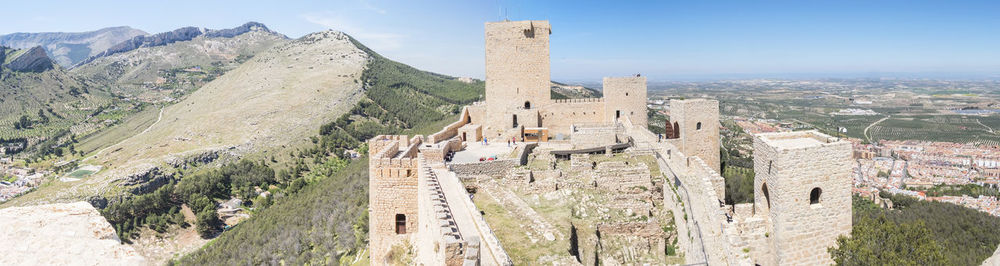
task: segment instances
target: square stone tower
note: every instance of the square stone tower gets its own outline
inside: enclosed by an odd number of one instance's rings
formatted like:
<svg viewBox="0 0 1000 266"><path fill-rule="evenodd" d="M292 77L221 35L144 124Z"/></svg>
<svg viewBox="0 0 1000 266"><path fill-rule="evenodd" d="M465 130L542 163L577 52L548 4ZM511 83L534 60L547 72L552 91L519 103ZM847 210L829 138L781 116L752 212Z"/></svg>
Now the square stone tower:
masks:
<svg viewBox="0 0 1000 266"><path fill-rule="evenodd" d="M720 168L720 156L719 109L719 104L717 100L703 99L693 99L681 100L671 99L670 104L670 121L673 122L672 128L675 132L674 136L678 138L678 149L687 156L697 156L717 172L721 173Z"/></svg>
<svg viewBox="0 0 1000 266"><path fill-rule="evenodd" d="M381 265L393 246L404 243L418 228L418 197L417 199L419 161L417 157L418 148L422 141L420 137L409 139L404 135L380 135L369 140L369 224L370 256L372 264Z"/></svg>
<svg viewBox="0 0 1000 266"><path fill-rule="evenodd" d="M851 173L851 143L815 131L768 133L754 135L754 166L755 174L754 203L755 215L761 215L767 222L768 237L765 241L770 249L769 258L756 258L761 265L828 265L833 263L826 248L834 246L837 236L849 234L852 228Z"/></svg>
<svg viewBox="0 0 1000 266"><path fill-rule="evenodd" d="M487 121L484 134L492 135L498 131L513 127L514 113L524 109L533 109L551 102L549 39L551 28L548 21L503 21L485 23L485 58ZM533 112L533 126L537 126L537 112ZM525 117L520 117L519 124L524 124ZM530 115L521 111L522 116Z"/></svg>
<svg viewBox="0 0 1000 266"><path fill-rule="evenodd" d="M635 76L633 77L605 77L603 80L603 91L605 102L605 115L609 117L605 121L615 121L621 117L627 115L634 125L643 126L647 125L647 107L646 109L647 86L646 77Z"/></svg>

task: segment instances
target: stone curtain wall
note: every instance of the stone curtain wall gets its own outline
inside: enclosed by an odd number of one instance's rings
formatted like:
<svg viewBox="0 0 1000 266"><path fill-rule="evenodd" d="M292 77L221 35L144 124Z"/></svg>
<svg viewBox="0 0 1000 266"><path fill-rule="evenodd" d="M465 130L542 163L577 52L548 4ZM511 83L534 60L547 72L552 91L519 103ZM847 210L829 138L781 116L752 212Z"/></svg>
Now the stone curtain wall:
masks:
<svg viewBox="0 0 1000 266"><path fill-rule="evenodd" d="M677 122L680 128L680 145L678 146L685 154L701 158L713 169L717 172L720 172L719 112L718 101L714 100L700 99L690 99L688 100L670 100L670 117L672 121ZM702 129L697 129L700 122Z"/></svg>
<svg viewBox="0 0 1000 266"><path fill-rule="evenodd" d="M474 264L479 262L479 239L468 240L469 236L460 231L452 213L452 209L447 200L437 177L425 163L420 167L419 178L419 223L421 227L412 240L414 246L417 250L417 262L429 265L462 265L468 261Z"/></svg>
<svg viewBox="0 0 1000 266"><path fill-rule="evenodd" d="M526 101L530 103L532 108L545 105L550 101L550 71L549 38L551 27L547 21L504 21L485 23L485 53L487 117L484 134L491 136L510 124L504 123L512 110L523 108Z"/></svg>
<svg viewBox="0 0 1000 266"><path fill-rule="evenodd" d="M770 242L774 257L771 261L779 265L792 264L829 264L833 262L825 249L834 245L837 236L850 234L852 224L851 179L849 175L851 170L851 144L814 131L803 132L758 134L754 139L755 197L757 213L769 221ZM811 204L810 194L815 187L821 190L818 204ZM765 184L768 190L766 194L762 191Z"/></svg>
<svg viewBox="0 0 1000 266"><path fill-rule="evenodd" d="M458 135L458 129L463 126L469 123L470 119L469 111L469 107L463 107L461 113L459 120L450 124L446 126L440 131L428 136L428 143L434 144L435 143L452 138Z"/></svg>
<svg viewBox="0 0 1000 266"><path fill-rule="evenodd" d="M645 77L605 77L603 80L603 94L606 101L605 107L606 121L616 121L616 110L622 116L628 116L634 125L646 127L647 123L646 105L647 95L647 83Z"/></svg>
<svg viewBox="0 0 1000 266"><path fill-rule="evenodd" d="M449 164L448 167L453 172L460 175L485 175L497 178L507 176L509 172L519 164L518 159L501 159L499 160L473 163L455 164Z"/></svg>
<svg viewBox="0 0 1000 266"><path fill-rule="evenodd" d="M568 137L571 133L570 130L573 125L602 123L605 119L605 105L602 99L572 99L568 100L556 100L556 103L542 107L543 109L540 113L543 126L548 128L550 132L550 136L554 136L558 133Z"/></svg>
<svg viewBox="0 0 1000 266"><path fill-rule="evenodd" d="M670 142L657 142L657 137L644 126L626 126L625 131L643 146L647 146L655 153L661 169L668 179L680 181L678 190L685 203L689 218L687 225L691 234L688 241L681 241L690 244L684 249L689 251L696 250L705 252L700 254L687 254L695 260L688 260L687 263L706 263L710 265L754 265L748 254L742 250L748 246L742 239L737 228L727 218L727 207L721 204L724 193L724 181L720 175L699 157L686 155ZM664 191L671 191L670 187L663 187ZM703 260L696 260L704 255ZM669 186L672 181L664 185Z"/></svg>
<svg viewBox="0 0 1000 266"><path fill-rule="evenodd" d="M618 136L622 133L620 128L616 126L605 126L603 127L577 127L570 140L574 148L578 149L599 147L616 144L618 143L622 136Z"/></svg>

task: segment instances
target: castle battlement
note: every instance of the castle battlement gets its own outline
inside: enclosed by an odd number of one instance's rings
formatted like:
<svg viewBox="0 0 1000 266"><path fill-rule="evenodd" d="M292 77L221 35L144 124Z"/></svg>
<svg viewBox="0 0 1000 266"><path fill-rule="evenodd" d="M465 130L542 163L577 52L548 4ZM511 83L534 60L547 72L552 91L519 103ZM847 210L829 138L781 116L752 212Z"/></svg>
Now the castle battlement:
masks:
<svg viewBox="0 0 1000 266"><path fill-rule="evenodd" d="M552 103L558 104L569 103L594 103L605 102L604 98L578 98L576 99L564 99L552 100Z"/></svg>

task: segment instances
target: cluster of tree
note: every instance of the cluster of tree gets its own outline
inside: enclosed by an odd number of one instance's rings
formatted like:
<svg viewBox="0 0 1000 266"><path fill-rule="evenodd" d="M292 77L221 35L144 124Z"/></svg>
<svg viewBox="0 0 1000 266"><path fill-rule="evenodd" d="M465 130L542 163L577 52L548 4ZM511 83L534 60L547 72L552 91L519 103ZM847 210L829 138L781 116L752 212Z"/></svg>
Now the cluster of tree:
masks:
<svg viewBox="0 0 1000 266"><path fill-rule="evenodd" d="M202 237L209 238L219 231L222 224L216 213L216 200L229 198L235 196L249 203L256 196L254 187L264 187L276 183L274 171L264 163L256 163L245 159L238 162L225 165L221 168L183 176L178 183L173 180L150 193L128 197L103 209L101 214L114 225L121 239L127 242L139 228L148 227L161 233L172 224L187 226L180 211L181 204L185 204L196 213L196 224L198 232Z"/></svg>
<svg viewBox="0 0 1000 266"><path fill-rule="evenodd" d="M177 187L176 192L182 199L187 199L194 195L202 195L214 199L227 199L232 195L244 200L248 200L254 197L254 187L264 187L276 183L274 170L269 167L263 162L258 163L247 160L241 160L241 161L223 166L223 167L209 171L190 175L183 177Z"/></svg>
<svg viewBox="0 0 1000 266"><path fill-rule="evenodd" d="M353 161L349 166L329 177L303 187L300 191L284 198L271 207L258 212L251 218L224 234L208 245L180 259L179 264L207 265L258 264L337 264L349 255L349 251L356 251L365 247L368 227L367 200L368 182L367 171L367 159Z"/></svg>
<svg viewBox="0 0 1000 266"><path fill-rule="evenodd" d="M26 138L0 138L0 147L5 147L5 154L15 154L20 152L24 150L28 146L28 142Z"/></svg>
<svg viewBox="0 0 1000 266"><path fill-rule="evenodd" d="M975 184L955 185L938 184L930 188L926 192L927 196L933 197L946 196L960 196L964 195L975 196L1000 196L1000 192L995 188L983 186Z"/></svg>
<svg viewBox="0 0 1000 266"><path fill-rule="evenodd" d="M174 183L170 182L151 193L124 198L119 202L111 205L100 212L115 228L119 238L126 242L130 242L130 240L141 227L146 226L161 233L171 224L178 224L185 226L184 218L178 207L178 201L173 193Z"/></svg>
<svg viewBox="0 0 1000 266"><path fill-rule="evenodd" d="M228 164L220 168L183 177L176 187L175 192L178 198L182 199L196 214L196 222L198 233L203 237L208 238L214 235L222 224L216 213L215 200L220 199L225 200L234 196L251 205L256 195L255 187L265 188L270 185L277 183L274 170L267 166L264 162L258 163L247 160L242 160L236 163Z"/></svg>
<svg viewBox="0 0 1000 266"><path fill-rule="evenodd" d="M18 120L13 123L15 129L27 129L32 127L34 123L33 122L27 115L22 115Z"/></svg>
<svg viewBox="0 0 1000 266"><path fill-rule="evenodd" d="M44 158L50 155L60 157L64 155L64 149L71 145L75 138L73 138L72 133L67 129L63 129L58 131L43 141L31 146L31 153L36 159L40 158ZM67 136L70 136L70 142L65 142L60 140Z"/></svg>
<svg viewBox="0 0 1000 266"><path fill-rule="evenodd" d="M653 109L647 109L647 128L652 132L656 134L662 134L666 135L665 128L663 124L667 123L668 119L666 116Z"/></svg>
<svg viewBox="0 0 1000 266"><path fill-rule="evenodd" d="M754 182L755 174L752 168L748 168L725 165L722 168L722 175L725 181L725 203L727 204L752 203L754 199Z"/></svg>
<svg viewBox="0 0 1000 266"><path fill-rule="evenodd" d="M734 149L721 148L720 154L722 175L725 181L725 204L751 203L754 199L754 182L755 174L753 168L753 159L749 156L740 156L739 152Z"/></svg>
<svg viewBox="0 0 1000 266"><path fill-rule="evenodd" d="M854 226L850 237L839 237L837 248L831 248L830 253L838 265L979 265L994 252L1000 242L1000 217L995 217L985 213L950 203L923 201L903 195L886 195L893 201L895 210L882 209L867 199L855 197L853 207L853 218Z"/></svg>

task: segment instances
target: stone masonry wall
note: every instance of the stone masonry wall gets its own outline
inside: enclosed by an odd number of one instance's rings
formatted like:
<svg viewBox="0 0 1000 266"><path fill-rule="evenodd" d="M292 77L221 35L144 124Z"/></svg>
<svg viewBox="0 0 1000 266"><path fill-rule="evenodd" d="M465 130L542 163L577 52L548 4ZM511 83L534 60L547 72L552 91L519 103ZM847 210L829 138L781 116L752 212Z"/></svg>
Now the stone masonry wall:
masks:
<svg viewBox="0 0 1000 266"><path fill-rule="evenodd" d="M763 265L808 265L829 264L833 262L826 250L835 244L836 237L850 233L852 224L851 179L849 175L851 170L851 144L814 131L805 132L775 133L757 134L754 141L755 191L756 214L765 216L769 223L769 241L774 258L759 258ZM820 191L817 203L811 202L811 193L815 188Z"/></svg>
<svg viewBox="0 0 1000 266"><path fill-rule="evenodd" d="M485 124L484 134L491 137L506 125L503 121L512 110L523 108L527 101L532 109L545 105L550 101L550 71L549 38L551 27L547 21L503 21L485 23L485 56L486 84L487 120Z"/></svg>
<svg viewBox="0 0 1000 266"><path fill-rule="evenodd" d="M408 140L405 136L378 136L368 141L370 158L369 165L369 234L371 254L371 262L376 263L384 261L392 246L407 241L408 237L418 229L417 208L417 176L418 160L412 156L416 154L416 147L420 145L422 138L416 137ZM396 234L396 214L404 214L407 231L403 234ZM400 151L402 145L404 150Z"/></svg>
<svg viewBox="0 0 1000 266"><path fill-rule="evenodd" d="M651 189L652 183L649 168L643 163L629 165L622 161L610 161L597 163L596 172L597 176L596 181L597 187L611 191L626 192L630 192L639 187L645 190Z"/></svg>
<svg viewBox="0 0 1000 266"><path fill-rule="evenodd" d="M425 164L420 167L418 200L419 204L419 223L421 227L412 239L413 245L417 250L417 257L416 262L427 265L463 265L467 259L471 262L478 263L479 257L478 246L478 240L468 241L469 236L460 231L454 218L451 207L448 203L437 176Z"/></svg>
<svg viewBox="0 0 1000 266"><path fill-rule="evenodd" d="M507 176L510 171L518 165L518 160L514 159L502 159L498 160L484 162L457 164L450 164L448 165L451 171L461 175L487 175L495 178Z"/></svg>
<svg viewBox="0 0 1000 266"><path fill-rule="evenodd" d="M606 121L615 121L619 118L615 115L628 116L634 125L643 126L647 125L646 103L647 97L647 86L646 77L605 77L603 80L603 94L606 101L605 107Z"/></svg>
<svg viewBox="0 0 1000 266"><path fill-rule="evenodd" d="M574 148L591 148L611 145L619 143L622 136L618 136L622 133L618 127L614 126L605 126L601 127L577 127L570 140Z"/></svg>
<svg viewBox="0 0 1000 266"><path fill-rule="evenodd" d="M601 123L605 121L605 104L603 98L596 98L592 99L555 100L558 102L549 105L543 106L540 114L543 126L549 129L550 135L554 137L557 133L566 136L572 135L571 128L573 125Z"/></svg>
<svg viewBox="0 0 1000 266"><path fill-rule="evenodd" d="M698 157L705 161L709 166L717 172L720 172L720 161L719 108L718 101L705 99L690 99L686 100L670 100L670 118L678 124L680 136L680 145L678 146L684 154Z"/></svg>

